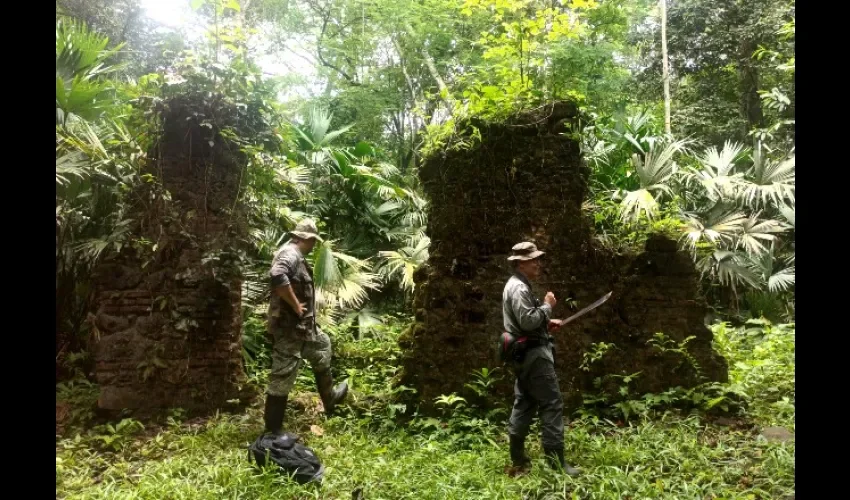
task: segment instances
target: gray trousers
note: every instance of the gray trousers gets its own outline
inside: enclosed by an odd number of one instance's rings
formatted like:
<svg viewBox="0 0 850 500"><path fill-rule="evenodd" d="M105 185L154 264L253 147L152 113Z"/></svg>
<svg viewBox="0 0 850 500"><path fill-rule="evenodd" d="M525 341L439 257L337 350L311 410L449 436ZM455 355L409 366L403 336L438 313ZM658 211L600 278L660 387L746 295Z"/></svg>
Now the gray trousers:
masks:
<svg viewBox="0 0 850 500"><path fill-rule="evenodd" d="M525 438L528 434L533 418L539 409L541 425L542 442L544 449L562 449L564 444L564 433L563 402L553 360L543 356L536 357L529 359L517 372L517 378L515 384L515 399L509 422L508 430L510 435Z"/></svg>

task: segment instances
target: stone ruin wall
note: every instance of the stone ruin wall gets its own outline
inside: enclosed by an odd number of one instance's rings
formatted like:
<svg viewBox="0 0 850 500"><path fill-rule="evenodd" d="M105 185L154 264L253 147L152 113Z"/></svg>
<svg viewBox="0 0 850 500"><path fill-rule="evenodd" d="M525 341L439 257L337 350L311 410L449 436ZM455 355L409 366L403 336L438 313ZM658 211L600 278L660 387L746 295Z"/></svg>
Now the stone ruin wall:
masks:
<svg viewBox="0 0 850 500"><path fill-rule="evenodd" d="M634 388L639 392L657 392L676 385L691 386L698 382L694 368L678 354L661 352L646 343L658 331L677 341L696 336L687 346L708 380L724 381L728 378L726 361L711 348L712 333L704 324L706 306L698 294L696 271L689 256L678 251L676 242L653 235L640 255L619 255L602 247L593 237L591 225L581 212L587 193L588 168L583 164L578 143L564 135L566 124L577 125L575 107L568 103L557 103L499 126L478 124L483 141L470 150L452 152L426 160L419 174L430 203L427 232L432 240L430 260L415 276L415 323L400 341L405 357L400 383L417 389L420 402L427 409L439 395L454 393L475 398L464 385L473 379L472 371L500 366L495 353L496 336L502 331L501 294L511 269L506 259L512 246L519 241L532 241L547 252L543 275L534 292L540 300L551 289L559 300L552 317L564 318L575 312L566 306L568 296L577 301L576 311L612 290L614 295L605 304L554 334L556 341L556 367L567 406L574 409L581 401L581 393L593 391L593 378L609 373L628 374L643 371ZM579 369L583 356L595 342L614 343L618 348L608 352L589 372ZM497 390L509 400L512 393L512 376L505 376Z"/></svg>
<svg viewBox="0 0 850 500"><path fill-rule="evenodd" d="M139 252L127 247L116 257L102 264L96 272L97 308L92 321L100 337L95 349L95 375L101 391L98 406L106 410L178 407L193 410L206 410L225 406L228 400L240 398L243 378L241 335L241 280L231 267L218 263L203 263L204 257L217 250L228 250L244 228L239 212L232 213L245 163L236 153L239 148L226 143L208 127L198 126L205 116L228 116L227 112L185 97L172 99L163 113L164 133L151 155L150 169L170 194L171 202L160 200L139 208L134 215L133 234L158 245L155 252Z"/></svg>

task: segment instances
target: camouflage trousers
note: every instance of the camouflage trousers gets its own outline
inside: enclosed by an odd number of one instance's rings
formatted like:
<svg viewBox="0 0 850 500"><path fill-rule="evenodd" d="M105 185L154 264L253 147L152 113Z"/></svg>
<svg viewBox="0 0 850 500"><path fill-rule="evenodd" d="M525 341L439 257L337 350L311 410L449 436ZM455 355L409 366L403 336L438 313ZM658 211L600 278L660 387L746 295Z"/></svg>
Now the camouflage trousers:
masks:
<svg viewBox="0 0 850 500"><path fill-rule="evenodd" d="M275 396L287 396L294 385L303 362L307 360L315 373L321 373L329 370L332 356L332 348L330 339L326 333L319 331L314 341L299 340L280 331L276 331L273 335L272 366L267 390L267 394Z"/></svg>
<svg viewBox="0 0 850 500"><path fill-rule="evenodd" d="M517 378L515 384L515 399L509 422L508 430L510 435L525 438L528 434L534 416L539 412L541 424L542 443L545 449L558 449L563 447L564 437L563 401L552 357L538 356L528 360L517 373Z"/></svg>

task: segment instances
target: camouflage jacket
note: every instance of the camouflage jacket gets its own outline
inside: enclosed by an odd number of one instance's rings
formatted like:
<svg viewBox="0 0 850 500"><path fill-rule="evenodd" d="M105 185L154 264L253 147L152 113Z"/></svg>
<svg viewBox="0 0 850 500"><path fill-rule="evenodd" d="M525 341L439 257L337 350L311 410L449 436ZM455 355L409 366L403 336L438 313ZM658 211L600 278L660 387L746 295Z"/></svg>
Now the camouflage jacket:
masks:
<svg viewBox="0 0 850 500"><path fill-rule="evenodd" d="M288 243L279 249L273 260L270 273L272 292L268 312L268 330L271 335L280 334L291 336L295 339L309 341L315 340L317 335L315 316L315 291L311 270L296 244ZM293 309L274 291L277 287L291 285L298 302L305 304L305 313L300 319Z"/></svg>

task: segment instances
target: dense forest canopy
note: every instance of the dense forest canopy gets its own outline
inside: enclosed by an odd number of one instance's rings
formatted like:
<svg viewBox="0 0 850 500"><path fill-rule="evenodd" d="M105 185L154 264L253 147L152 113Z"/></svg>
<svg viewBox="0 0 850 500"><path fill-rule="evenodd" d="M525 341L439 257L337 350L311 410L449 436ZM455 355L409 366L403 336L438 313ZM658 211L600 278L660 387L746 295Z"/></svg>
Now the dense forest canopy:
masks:
<svg viewBox="0 0 850 500"><path fill-rule="evenodd" d="M163 196L158 179L143 168L162 130L161 103L189 94L205 102L222 101L236 110L231 127L204 116L198 122L236 144L247 163L245 185L238 194L249 224L248 237L234 246L234 259L243 278L243 364L254 382L262 381L270 357L265 331L269 262L298 220L308 215L318 221L324 241L307 257L315 272L320 323L357 341L378 342L393 360L397 350L380 343L394 336L411 314L415 272L428 262L427 200L417 174L425 158L474 147L480 136L475 123L496 123L556 101L572 101L581 110L581 129L564 131L579 142L590 171L590 192L583 208L601 245L618 252L638 251L652 233L663 233L677 241L699 269L701 291L720 324L787 334L788 330L768 325L794 322L795 244L795 8L794 0L418 0L56 0L56 371L64 395L91 385L92 351L100 335L91 318L96 267L128 249L155 260L166 243L140 237L130 229L144 223L145 192ZM727 357L746 342L728 336L722 349ZM793 360L793 329L789 343L773 346ZM489 388L486 373L478 387ZM793 372L790 389L793 421Z"/></svg>

